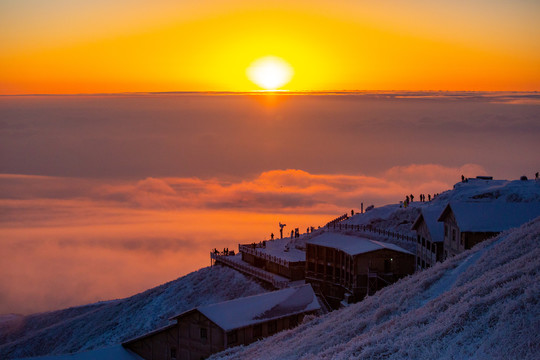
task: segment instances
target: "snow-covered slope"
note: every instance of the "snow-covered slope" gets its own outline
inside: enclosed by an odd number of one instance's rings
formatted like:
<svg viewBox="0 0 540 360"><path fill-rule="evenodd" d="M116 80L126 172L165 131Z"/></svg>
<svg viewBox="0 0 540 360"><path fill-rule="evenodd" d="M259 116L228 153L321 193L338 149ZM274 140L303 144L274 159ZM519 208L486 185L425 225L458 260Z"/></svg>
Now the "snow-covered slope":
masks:
<svg viewBox="0 0 540 360"><path fill-rule="evenodd" d="M219 356L230 358L309 358L314 357L344 359L361 357L410 359L435 358L533 358L540 353L539 266L540 219L531 225L481 244L474 249L380 291L363 302L314 320L292 331L282 333L251 347L231 350ZM169 317L197 306L265 292L257 283L231 269L216 267L200 270L174 281L129 298L23 317L14 315L0 317L0 359L64 353L102 348L145 333L167 324ZM348 224L370 225L386 230L412 235L411 225L422 209L442 209L450 202L537 203L540 207L540 181L489 181L472 179L465 183L459 183L430 202L415 202L405 209L395 204L381 207L345 220ZM313 234L307 234L299 239L304 242ZM93 353L85 353L81 359Z"/></svg>
<svg viewBox="0 0 540 360"><path fill-rule="evenodd" d="M474 248L431 268L404 279L357 304L318 318L314 318L295 329L283 332L247 347L237 347L215 355L213 359L453 359L538 359L540 346L540 217L520 228L503 233L496 238L485 241Z"/></svg>
<svg viewBox="0 0 540 360"><path fill-rule="evenodd" d="M375 227L404 234L416 235L410 228L422 209L431 208L436 208L442 211L448 203L471 202L479 203L483 202L500 203L537 203L540 208L540 181L531 180L525 181L517 180L513 181L503 180L488 180L470 179L466 182L461 182L454 185L454 189L443 192L428 202L413 202L406 208L400 208L398 204L392 204L373 209L363 214L357 214L342 223L361 225L371 225Z"/></svg>
<svg viewBox="0 0 540 360"><path fill-rule="evenodd" d="M5 316L0 323L0 359L67 353L95 349L112 345L143 334L167 324L169 317L198 306L266 292L258 283L231 269L218 266L210 268L204 268L173 281L128 298L22 317L18 316Z"/></svg>

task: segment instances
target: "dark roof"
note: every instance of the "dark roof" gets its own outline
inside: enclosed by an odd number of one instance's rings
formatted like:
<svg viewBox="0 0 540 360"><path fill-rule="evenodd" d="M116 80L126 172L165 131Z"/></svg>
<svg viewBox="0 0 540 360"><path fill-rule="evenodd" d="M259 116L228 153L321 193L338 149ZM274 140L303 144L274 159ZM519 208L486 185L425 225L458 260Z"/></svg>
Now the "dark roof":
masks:
<svg viewBox="0 0 540 360"><path fill-rule="evenodd" d="M137 341L147 338L176 326L178 324L175 322L170 324L152 331L143 335L130 339L122 343L122 346L126 346Z"/></svg>

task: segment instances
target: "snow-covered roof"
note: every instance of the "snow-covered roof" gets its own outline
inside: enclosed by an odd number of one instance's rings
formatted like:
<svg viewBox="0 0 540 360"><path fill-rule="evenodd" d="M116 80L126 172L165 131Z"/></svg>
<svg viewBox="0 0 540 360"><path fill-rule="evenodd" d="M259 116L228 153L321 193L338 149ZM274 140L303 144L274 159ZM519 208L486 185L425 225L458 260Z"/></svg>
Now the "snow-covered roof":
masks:
<svg viewBox="0 0 540 360"><path fill-rule="evenodd" d="M540 215L540 202L521 202L517 203L505 202L453 202L447 205L437 221L443 221L449 212L452 211L455 217L461 232L500 232L512 228L518 227L527 222L534 219Z"/></svg>
<svg viewBox="0 0 540 360"><path fill-rule="evenodd" d="M440 222L438 222L439 217L444 208L440 206L427 206L422 208L420 214L413 224L412 229L415 230L422 220L425 222L428 228L431 238L433 242L444 242L444 225Z"/></svg>
<svg viewBox="0 0 540 360"><path fill-rule="evenodd" d="M307 241L307 243L310 244L334 248L341 250L350 255L355 255L384 249L388 249L413 255L410 252L396 245L389 243L381 242L355 236L346 235L339 233L326 232Z"/></svg>
<svg viewBox="0 0 540 360"><path fill-rule="evenodd" d="M320 306L311 285L308 284L297 287L285 288L285 289L253 296L245 297L219 303L197 307L197 310L224 330L228 331L267 321L301 313L319 310Z"/></svg>
<svg viewBox="0 0 540 360"><path fill-rule="evenodd" d="M257 248L257 250L261 252L271 256L275 256L279 258L290 262L294 262L305 261L305 252L300 250L295 247L295 243L300 239L294 238L285 238L281 239L277 239L269 241L266 241L266 248ZM285 251L287 244L289 244L289 250Z"/></svg>

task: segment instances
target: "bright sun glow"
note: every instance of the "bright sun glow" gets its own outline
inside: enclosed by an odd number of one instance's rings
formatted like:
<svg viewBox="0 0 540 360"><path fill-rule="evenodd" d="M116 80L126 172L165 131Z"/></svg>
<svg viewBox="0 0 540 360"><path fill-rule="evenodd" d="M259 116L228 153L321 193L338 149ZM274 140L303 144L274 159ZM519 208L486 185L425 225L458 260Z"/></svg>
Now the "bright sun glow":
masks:
<svg viewBox="0 0 540 360"><path fill-rule="evenodd" d="M287 84L291 79L293 75L293 69L288 63L279 57L271 56L267 56L254 61L247 70L247 76L252 82L264 89L269 90L276 90Z"/></svg>

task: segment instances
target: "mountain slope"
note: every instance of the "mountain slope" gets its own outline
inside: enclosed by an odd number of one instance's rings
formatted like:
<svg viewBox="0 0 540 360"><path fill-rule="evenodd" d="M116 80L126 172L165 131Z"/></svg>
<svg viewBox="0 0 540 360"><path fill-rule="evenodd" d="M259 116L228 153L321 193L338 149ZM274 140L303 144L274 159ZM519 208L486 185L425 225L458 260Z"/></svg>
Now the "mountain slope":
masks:
<svg viewBox="0 0 540 360"><path fill-rule="evenodd" d="M509 231L443 263L404 279L357 304L319 318L314 318L295 329L281 333L247 347L238 347L215 355L212 359L353 359L359 358L380 359L453 359L470 358L493 359L537 359L540 349L540 217L516 230Z"/></svg>
<svg viewBox="0 0 540 360"><path fill-rule="evenodd" d="M13 317L0 323L0 355L2 359L66 353L94 349L116 344L168 324L169 317L198 306L261 293L266 291L257 283L232 269L219 266L204 268L173 281L128 298L45 313L31 315L24 317Z"/></svg>

